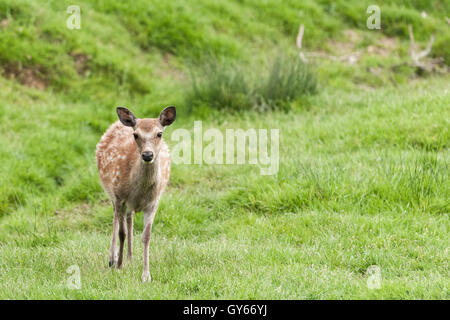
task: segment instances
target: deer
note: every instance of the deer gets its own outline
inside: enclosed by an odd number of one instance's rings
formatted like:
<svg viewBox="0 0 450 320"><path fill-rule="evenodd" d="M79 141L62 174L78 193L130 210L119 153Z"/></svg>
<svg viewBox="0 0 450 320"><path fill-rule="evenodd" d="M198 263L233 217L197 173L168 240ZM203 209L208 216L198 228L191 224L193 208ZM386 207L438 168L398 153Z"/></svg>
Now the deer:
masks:
<svg viewBox="0 0 450 320"><path fill-rule="evenodd" d="M168 183L170 174L170 158L169 149L162 137L165 128L174 122L176 115L176 107L170 105L160 112L159 118L137 118L129 109L119 106L116 110L119 119L106 130L96 147L96 160L102 187L112 201L114 216L112 237L109 254L109 267L121 269L123 262L124 243L128 235L127 254L129 260L133 260L133 225L134 213L142 211L144 223L142 237L144 255L142 282L152 281L149 270L149 246L152 227L160 199ZM120 243L117 251L117 237Z"/></svg>

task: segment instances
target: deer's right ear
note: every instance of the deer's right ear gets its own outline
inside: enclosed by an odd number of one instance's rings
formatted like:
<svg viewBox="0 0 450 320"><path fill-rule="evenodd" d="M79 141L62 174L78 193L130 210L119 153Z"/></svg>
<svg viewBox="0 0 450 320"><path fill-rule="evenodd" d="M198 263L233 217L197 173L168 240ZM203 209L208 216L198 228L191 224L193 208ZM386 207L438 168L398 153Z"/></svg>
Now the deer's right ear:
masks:
<svg viewBox="0 0 450 320"><path fill-rule="evenodd" d="M120 121L126 126L133 127L136 125L136 121L137 119L131 111L126 108L122 107L118 107L116 110Z"/></svg>

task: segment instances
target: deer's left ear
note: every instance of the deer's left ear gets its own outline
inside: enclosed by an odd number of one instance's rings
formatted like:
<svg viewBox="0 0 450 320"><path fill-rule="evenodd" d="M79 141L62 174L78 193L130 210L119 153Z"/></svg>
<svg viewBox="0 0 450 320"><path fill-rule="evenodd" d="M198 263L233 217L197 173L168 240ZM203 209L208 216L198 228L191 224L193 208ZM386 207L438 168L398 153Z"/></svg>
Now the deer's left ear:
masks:
<svg viewBox="0 0 450 320"><path fill-rule="evenodd" d="M171 106L167 107L160 113L159 120L161 124L163 127L167 126L171 124L175 121L176 115L176 109L174 106Z"/></svg>

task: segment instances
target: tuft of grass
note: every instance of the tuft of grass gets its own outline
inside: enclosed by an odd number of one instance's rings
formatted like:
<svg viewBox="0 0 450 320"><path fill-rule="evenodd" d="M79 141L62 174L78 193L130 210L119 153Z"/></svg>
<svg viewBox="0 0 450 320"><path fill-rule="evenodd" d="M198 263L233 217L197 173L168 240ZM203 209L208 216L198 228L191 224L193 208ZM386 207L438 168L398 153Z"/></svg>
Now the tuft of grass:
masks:
<svg viewBox="0 0 450 320"><path fill-rule="evenodd" d="M231 63L220 62L217 60L210 60L203 68L200 74L193 71L191 72L192 80L192 87L191 91L187 92L185 104L191 108L197 105L205 104L215 109L228 109L232 110L247 109L252 106L252 93L246 73L241 65L235 65Z"/></svg>
<svg viewBox="0 0 450 320"><path fill-rule="evenodd" d="M266 71L264 68L252 68L248 66L240 65L226 61L212 60L204 66L201 72L192 73L192 88L186 97L186 104L192 106L205 104L219 110L226 109L235 111L253 109L262 111L279 109L288 110L291 102L300 100L306 96L317 92L317 80L310 67L306 65L297 57L289 57L278 55Z"/></svg>
<svg viewBox="0 0 450 320"><path fill-rule="evenodd" d="M258 105L266 109L289 108L289 103L293 101L300 101L303 97L317 92L317 80L310 67L306 65L297 57L288 58L284 56L278 56L274 61L267 76L257 77L260 81L255 90L255 95L258 101Z"/></svg>

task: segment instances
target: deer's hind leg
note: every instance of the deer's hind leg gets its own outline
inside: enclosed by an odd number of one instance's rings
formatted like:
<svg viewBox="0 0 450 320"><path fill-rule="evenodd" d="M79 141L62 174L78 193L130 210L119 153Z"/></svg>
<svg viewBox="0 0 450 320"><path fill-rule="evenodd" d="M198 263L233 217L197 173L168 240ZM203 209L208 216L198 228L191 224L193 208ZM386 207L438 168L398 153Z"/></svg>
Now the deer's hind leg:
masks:
<svg viewBox="0 0 450 320"><path fill-rule="evenodd" d="M127 235L127 231L125 219L126 219L125 215L121 214L123 215L119 215L119 239L120 243L119 248L119 253L118 258L117 267L119 270L122 266L123 262L123 254L126 236Z"/></svg>
<svg viewBox="0 0 450 320"><path fill-rule="evenodd" d="M116 200L113 204L114 209L113 231L110 252L110 256L109 267L115 267L120 268L122 264L123 258L123 248L124 242L126 235L125 220L124 222L125 216L125 205ZM119 238L120 242L119 250L117 250L117 237Z"/></svg>

